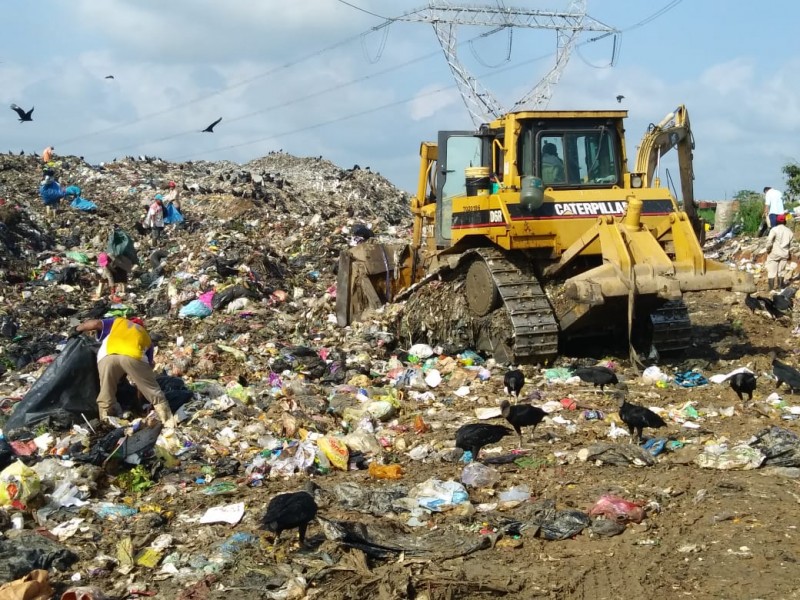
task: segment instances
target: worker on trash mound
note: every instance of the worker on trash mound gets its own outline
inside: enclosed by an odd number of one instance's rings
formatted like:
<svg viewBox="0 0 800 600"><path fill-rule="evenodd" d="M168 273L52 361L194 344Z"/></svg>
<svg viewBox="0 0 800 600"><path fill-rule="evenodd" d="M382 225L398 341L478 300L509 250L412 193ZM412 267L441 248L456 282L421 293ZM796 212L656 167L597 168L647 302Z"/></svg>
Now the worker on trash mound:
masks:
<svg viewBox="0 0 800 600"><path fill-rule="evenodd" d="M96 331L101 345L97 355L100 385L97 401L100 419L105 419L110 416L121 416L122 409L116 399L117 387L123 376L127 375L130 381L153 407L158 417L166 427L174 427L174 418L164 393L159 386L153 372L153 343L141 319L137 317L129 318L115 318L87 320L76 327L76 332Z"/></svg>

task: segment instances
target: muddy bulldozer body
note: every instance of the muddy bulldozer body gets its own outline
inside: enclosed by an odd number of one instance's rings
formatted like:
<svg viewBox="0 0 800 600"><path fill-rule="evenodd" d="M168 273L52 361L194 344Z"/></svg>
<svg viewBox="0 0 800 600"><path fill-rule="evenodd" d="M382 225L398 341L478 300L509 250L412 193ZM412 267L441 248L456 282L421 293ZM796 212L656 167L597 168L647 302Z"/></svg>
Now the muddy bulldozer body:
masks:
<svg viewBox="0 0 800 600"><path fill-rule="evenodd" d="M682 297L685 292L720 289L748 292L755 289L750 275L704 257L699 239L704 235L692 195L692 137L686 108L681 106L647 131L638 148L635 171L628 171L623 124L628 111L546 111L510 113L474 131L441 131L437 143L422 143L418 187L410 205L414 220L412 239L405 243L386 244L373 239L340 254L337 290L337 320L343 327L388 302L405 301L399 328L407 341L475 348L493 354L499 361L513 363L550 360L570 343L588 338L623 339L645 351L679 351L690 345L691 325ZM661 156L673 149L677 149L683 205L658 178Z"/></svg>

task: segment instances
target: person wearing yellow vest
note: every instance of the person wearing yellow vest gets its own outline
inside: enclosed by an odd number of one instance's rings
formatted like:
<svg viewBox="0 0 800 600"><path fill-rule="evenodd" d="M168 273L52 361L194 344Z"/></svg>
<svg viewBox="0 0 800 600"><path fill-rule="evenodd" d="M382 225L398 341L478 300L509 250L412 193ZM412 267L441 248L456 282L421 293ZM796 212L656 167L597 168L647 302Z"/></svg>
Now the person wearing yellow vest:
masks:
<svg viewBox="0 0 800 600"><path fill-rule="evenodd" d="M101 345L97 355L100 384L100 391L97 398L98 409L101 419L121 415L121 408L116 399L117 386L125 374L131 382L152 405L158 417L166 427L174 426L173 415L165 396L157 382L153 370L153 343L140 318L134 317L130 319L122 318L95 319L86 321L75 328L77 332L95 331Z"/></svg>

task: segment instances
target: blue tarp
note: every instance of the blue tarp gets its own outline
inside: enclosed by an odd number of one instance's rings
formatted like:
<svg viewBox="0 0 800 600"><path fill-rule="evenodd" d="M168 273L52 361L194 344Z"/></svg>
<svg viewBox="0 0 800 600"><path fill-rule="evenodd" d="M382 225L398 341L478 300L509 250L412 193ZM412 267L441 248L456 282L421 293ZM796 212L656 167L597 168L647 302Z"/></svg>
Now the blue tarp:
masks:
<svg viewBox="0 0 800 600"><path fill-rule="evenodd" d="M180 223L184 221L184 217L176 207L172 203L168 203L164 208L164 224L173 224Z"/></svg>
<svg viewBox="0 0 800 600"><path fill-rule="evenodd" d="M70 206L79 210L84 211L91 211L97 209L97 205L93 202L86 199L80 197L76 197L71 203Z"/></svg>

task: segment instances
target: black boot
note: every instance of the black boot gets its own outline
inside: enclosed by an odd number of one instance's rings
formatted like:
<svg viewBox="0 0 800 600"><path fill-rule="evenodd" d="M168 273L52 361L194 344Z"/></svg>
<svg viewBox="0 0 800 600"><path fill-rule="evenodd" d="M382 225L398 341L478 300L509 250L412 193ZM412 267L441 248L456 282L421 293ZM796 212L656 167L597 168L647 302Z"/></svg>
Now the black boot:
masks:
<svg viewBox="0 0 800 600"><path fill-rule="evenodd" d="M773 278L769 278L768 281L768 290L771 291L775 289L775 279Z"/></svg>

